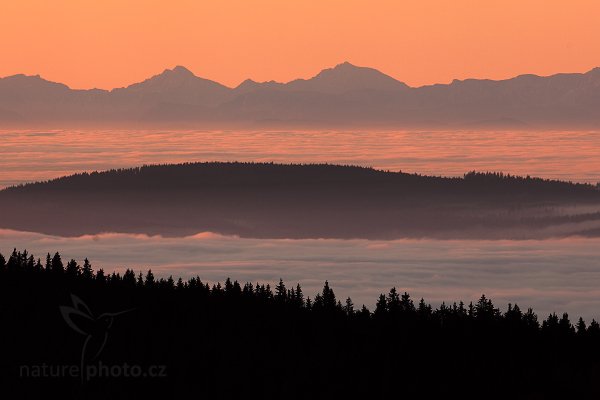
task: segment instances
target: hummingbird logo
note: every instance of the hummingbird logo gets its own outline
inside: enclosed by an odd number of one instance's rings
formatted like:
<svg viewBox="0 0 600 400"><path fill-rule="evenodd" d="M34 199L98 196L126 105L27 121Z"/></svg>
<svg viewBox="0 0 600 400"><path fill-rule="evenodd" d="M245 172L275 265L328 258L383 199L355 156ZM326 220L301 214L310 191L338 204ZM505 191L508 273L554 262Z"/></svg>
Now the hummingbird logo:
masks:
<svg viewBox="0 0 600 400"><path fill-rule="evenodd" d="M83 368L85 364L96 360L103 350L107 342L110 328L112 327L115 317L119 316L134 310L133 309L112 313L104 313L95 317L88 306L77 296L71 294L72 306L60 306L60 310L63 317L68 326L78 333L85 336L81 354L81 376L83 381L84 377Z"/></svg>

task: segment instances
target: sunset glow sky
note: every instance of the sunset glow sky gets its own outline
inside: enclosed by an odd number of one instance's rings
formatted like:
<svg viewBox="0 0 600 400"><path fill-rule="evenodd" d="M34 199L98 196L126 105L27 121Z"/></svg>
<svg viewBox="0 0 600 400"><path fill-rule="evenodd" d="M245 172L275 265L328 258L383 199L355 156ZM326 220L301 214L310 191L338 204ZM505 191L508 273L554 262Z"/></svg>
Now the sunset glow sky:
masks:
<svg viewBox="0 0 600 400"><path fill-rule="evenodd" d="M596 0L486 0L429 0L411 1L385 0L188 0L102 0L5 0L0 3L0 76L22 73L39 74L48 79L63 82L74 88L113 88L139 81L176 65L185 65L197 75L234 87L245 79L287 81L300 77L309 78L323 68L347 61L358 65L374 67L413 86L473 77L501 79L524 73L546 75L558 72L584 72L600 64L600 3Z"/></svg>

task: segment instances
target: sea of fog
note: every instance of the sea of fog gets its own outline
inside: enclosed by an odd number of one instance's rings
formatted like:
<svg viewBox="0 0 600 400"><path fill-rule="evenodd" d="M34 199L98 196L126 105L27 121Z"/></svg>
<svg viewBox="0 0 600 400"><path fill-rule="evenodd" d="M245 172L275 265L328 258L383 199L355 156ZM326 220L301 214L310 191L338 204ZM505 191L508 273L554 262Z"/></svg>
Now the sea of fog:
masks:
<svg viewBox="0 0 600 400"><path fill-rule="evenodd" d="M73 258L81 262L88 256L95 270L102 268L107 272L122 271L126 268L145 271L150 268L156 275L188 278L195 276L212 283L231 277L242 282L276 283L282 277L287 285L301 283L306 295L313 297L322 287L324 281L328 279L339 298L351 296L355 304L373 306L378 295L386 292L393 286L408 292L417 300L423 297L434 305L459 300L476 301L483 292L503 309L510 302L533 308L543 317L552 312L568 312L573 316L600 319L600 239L569 239L532 241L424 240L371 241L367 240L281 240L245 239L205 233L183 238L150 237L142 235L108 234L70 238L53 237L39 234L0 230L0 250L6 257L13 247L25 249L44 260L46 254L59 250L66 261Z"/></svg>
<svg viewBox="0 0 600 400"><path fill-rule="evenodd" d="M526 131L519 132L461 131L436 132L418 131L387 132L281 131L158 131L138 130L74 131L70 130L48 131L14 131L0 130L0 188L8 185L57 177L76 172L138 166L143 164L200 161L263 161L286 162L323 162L360 165L390 170L449 176L459 176L471 170L484 171L503 171L508 173L595 183L600 180L600 132Z"/></svg>
<svg viewBox="0 0 600 400"><path fill-rule="evenodd" d="M214 282L230 277L243 281L277 282L281 276L288 284L302 283L307 295L314 296L327 278L339 297L351 296L357 305L373 306L377 296L392 286L437 305L442 301L475 300L484 292L503 308L510 302L533 307L542 316L554 311L600 320L600 239L575 239L532 241L452 241L418 240L382 241L352 240L273 240L243 239L206 233L184 238L169 238L116 234L68 238L2 230L0 234L0 251L6 256L15 248L28 250L43 259L46 253L60 251L66 259L89 257L96 269L115 270L151 268L159 276L189 277L199 275L203 280ZM600 182L600 132L468 132L359 132L143 131L43 131L0 131L0 187L61 176L77 172L136 166L144 164L201 161L323 162L362 165L391 170L458 177L469 170L496 171L592 183Z"/></svg>

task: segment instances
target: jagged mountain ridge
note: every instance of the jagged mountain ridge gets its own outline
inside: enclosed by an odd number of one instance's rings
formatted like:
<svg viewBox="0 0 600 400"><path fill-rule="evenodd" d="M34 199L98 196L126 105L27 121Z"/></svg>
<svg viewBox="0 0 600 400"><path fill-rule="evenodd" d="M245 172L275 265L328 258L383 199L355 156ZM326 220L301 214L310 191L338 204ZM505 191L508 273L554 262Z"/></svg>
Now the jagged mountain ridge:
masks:
<svg viewBox="0 0 600 400"><path fill-rule="evenodd" d="M469 79L413 88L372 68L358 67L346 62L326 70L309 79L299 79L286 83L245 81L235 88L230 88L213 81L198 77L183 66L168 69L142 82L111 90L74 90L62 84L48 81L38 76L16 75L0 79L0 122L6 124L27 125L55 123L151 124L157 123L220 126L260 125L344 127L350 126L429 127L467 127L483 125L498 125L542 127L600 127L600 67L585 73L558 74L546 77L523 75L504 80Z"/></svg>

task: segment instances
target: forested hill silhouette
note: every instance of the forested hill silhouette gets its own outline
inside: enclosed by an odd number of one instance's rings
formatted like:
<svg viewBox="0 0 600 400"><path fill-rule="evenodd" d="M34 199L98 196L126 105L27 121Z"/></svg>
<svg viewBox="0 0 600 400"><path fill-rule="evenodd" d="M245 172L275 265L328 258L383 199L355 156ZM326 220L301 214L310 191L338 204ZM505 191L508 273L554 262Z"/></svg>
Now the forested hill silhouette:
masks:
<svg viewBox="0 0 600 400"><path fill-rule="evenodd" d="M600 125L600 67L584 73L563 73L550 76L522 75L507 80L469 79L419 87L411 87L375 69L357 66L344 62L332 68L325 69L310 79L298 79L286 83L245 81L233 89L197 76L183 66L168 69L142 82L111 90L75 90L59 83L50 82L38 76L14 75L0 79L0 124L6 127L82 127L86 126L119 127L189 127L210 129L278 127L284 129L311 128L354 128L359 127L460 129L473 128L595 129Z"/></svg>
<svg viewBox="0 0 600 400"><path fill-rule="evenodd" d="M141 233L183 236L205 231L259 238L354 238L387 239L410 237L460 238L538 238L574 235L597 235L600 231L600 191L590 185L505 175L501 173L469 173L455 179L376 170L371 168L322 164L222 163L213 162L146 166L137 168L78 174L45 182L17 186L0 191L0 227L69 236L107 232Z"/></svg>
<svg viewBox="0 0 600 400"><path fill-rule="evenodd" d="M395 287L380 296L373 311L352 303L351 298L339 299L327 281L319 294L304 293L300 284L239 282L228 279L223 284L203 282L199 276L186 280L155 276L152 272L107 273L101 269L95 271L90 261L63 260L59 252L40 260L27 252L14 250L10 256L0 256L0 310L3 328L0 332L0 367L3 398L143 399L148 398L300 399L393 398L529 399L594 398L600 396L597 373L600 367L600 326L596 321L572 320L566 313L538 317L533 310L509 304L501 309L483 294L475 303L443 303L436 308ZM96 358L82 358L82 343L88 350L98 336L103 340Z"/></svg>

